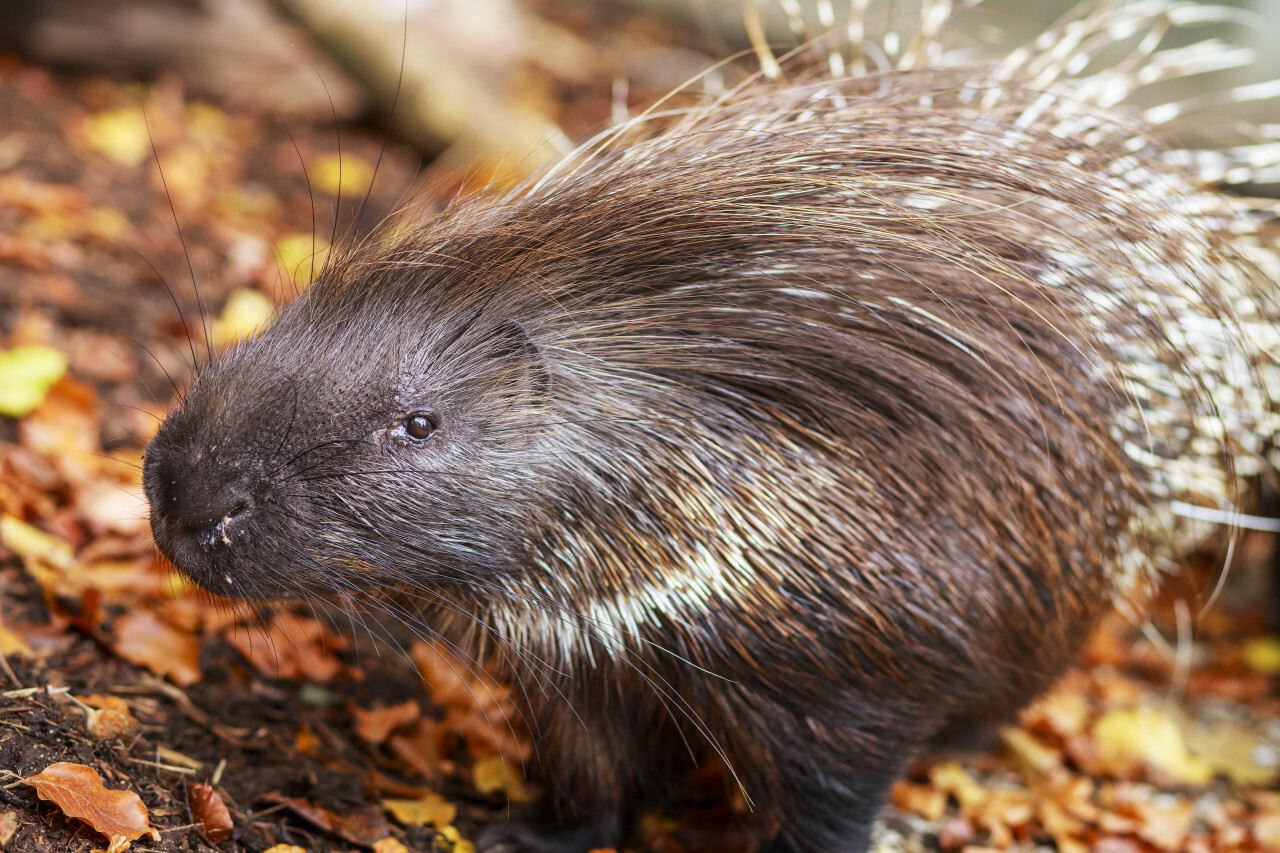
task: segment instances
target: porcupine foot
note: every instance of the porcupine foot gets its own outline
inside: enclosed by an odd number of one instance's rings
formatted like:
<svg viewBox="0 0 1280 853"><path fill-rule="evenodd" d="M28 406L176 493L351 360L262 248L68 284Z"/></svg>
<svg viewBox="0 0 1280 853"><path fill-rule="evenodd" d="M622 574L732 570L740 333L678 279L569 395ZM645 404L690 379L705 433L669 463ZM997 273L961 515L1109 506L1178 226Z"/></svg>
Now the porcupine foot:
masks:
<svg viewBox="0 0 1280 853"><path fill-rule="evenodd" d="M594 825L560 828L548 827L534 820L513 820L491 825L482 832L476 846L479 853L581 853L602 847L605 843L601 827Z"/></svg>
<svg viewBox="0 0 1280 853"><path fill-rule="evenodd" d="M774 816L779 822L776 833L761 847L761 853L864 853L869 845L873 826L897 773L874 772L850 774L837 777L820 770L821 781L814 780L812 787L797 790L789 798L792 804L788 812Z"/></svg>

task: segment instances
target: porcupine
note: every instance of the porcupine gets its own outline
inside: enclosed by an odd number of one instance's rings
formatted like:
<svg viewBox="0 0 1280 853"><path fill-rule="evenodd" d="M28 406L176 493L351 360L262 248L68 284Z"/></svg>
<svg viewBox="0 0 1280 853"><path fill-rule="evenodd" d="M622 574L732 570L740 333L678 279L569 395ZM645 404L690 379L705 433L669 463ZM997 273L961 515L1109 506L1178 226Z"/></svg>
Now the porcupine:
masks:
<svg viewBox="0 0 1280 853"><path fill-rule="evenodd" d="M1106 4L1077 11L1034 45L990 63L956 63L942 47L949 2L926 2L915 39L901 51L852 40L879 64L803 72L765 56L763 74L673 116L644 116L596 139L516 190L470 201L342 251L272 325L204 367L147 448L144 476L157 546L182 572L214 592L241 599L342 597L350 608L444 638L464 654L496 658L515 682L537 743L541 817L503 842L539 850L618 845L689 763L720 755L771 832L769 850L862 850L887 788L922 745L1008 713L1053 682L1110 606L1206 534L1173 510L1180 502L1234 512L1245 480L1265 471L1280 423L1275 209L1213 190L1212 185L1264 176L1274 146L1205 151L1165 147L1161 127L1194 104L1126 107L1145 84L1243 60L1215 43L1159 49L1164 29L1195 25L1210 13L1181 3ZM1129 57L1092 68L1098 52L1132 35Z"/></svg>

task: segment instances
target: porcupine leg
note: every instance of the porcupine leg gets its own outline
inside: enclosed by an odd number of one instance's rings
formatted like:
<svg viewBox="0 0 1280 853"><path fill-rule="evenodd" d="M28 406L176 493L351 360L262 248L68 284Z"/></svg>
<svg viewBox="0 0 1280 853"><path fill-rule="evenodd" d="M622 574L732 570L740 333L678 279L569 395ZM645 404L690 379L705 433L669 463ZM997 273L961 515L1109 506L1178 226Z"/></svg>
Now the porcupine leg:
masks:
<svg viewBox="0 0 1280 853"><path fill-rule="evenodd" d="M632 696L624 698L609 688L610 682L597 683L584 694L577 688L589 682L581 678L557 684L556 690L529 709L538 747L531 769L533 786L541 792L538 802L511 820L489 828L480 838L479 849L485 853L577 853L598 848L621 848L638 817L654 805L657 797L670 790L674 775L667 756L683 754L664 740L676 734L663 712Z"/></svg>
<svg viewBox="0 0 1280 853"><path fill-rule="evenodd" d="M736 722L735 762L750 797L760 805L775 804L774 810L761 816L777 829L761 853L863 853L868 847L872 828L892 785L925 738L921 733L935 727L919 709L883 698L873 702L864 697L836 691L820 699L790 696L776 698L777 706L762 697L744 696L744 707L753 707L753 714L740 714Z"/></svg>
<svg viewBox="0 0 1280 853"><path fill-rule="evenodd" d="M775 771L790 775L785 784L790 789L783 800L788 806L773 815L778 830L762 849L762 853L861 853L868 848L873 825L900 770L897 761L886 767L871 759L858 768L849 766L849 759L862 760L852 756L812 756L800 767L800 756L790 756L789 768L785 764L775 765Z"/></svg>

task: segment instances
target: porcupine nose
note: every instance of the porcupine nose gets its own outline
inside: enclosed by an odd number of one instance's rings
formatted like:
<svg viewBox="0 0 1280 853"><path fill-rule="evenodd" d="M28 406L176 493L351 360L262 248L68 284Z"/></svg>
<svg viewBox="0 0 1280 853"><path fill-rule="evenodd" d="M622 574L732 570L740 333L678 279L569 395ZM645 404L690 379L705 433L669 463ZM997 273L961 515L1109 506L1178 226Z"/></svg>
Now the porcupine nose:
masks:
<svg viewBox="0 0 1280 853"><path fill-rule="evenodd" d="M205 548L233 545L236 539L242 537L253 512L254 500L249 490L243 484L197 464L189 457L172 450L155 448L149 453L144 469L144 482L152 512L153 530L158 533L162 527L168 535Z"/></svg>

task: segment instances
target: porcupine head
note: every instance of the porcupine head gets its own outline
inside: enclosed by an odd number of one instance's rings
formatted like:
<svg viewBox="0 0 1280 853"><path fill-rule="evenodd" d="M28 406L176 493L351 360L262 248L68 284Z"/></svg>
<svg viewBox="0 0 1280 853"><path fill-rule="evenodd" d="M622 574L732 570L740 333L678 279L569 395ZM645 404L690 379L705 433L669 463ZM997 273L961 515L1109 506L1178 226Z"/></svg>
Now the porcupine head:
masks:
<svg viewBox="0 0 1280 853"><path fill-rule="evenodd" d="M583 850L632 843L636 819L665 799L692 765L719 760L770 850L863 850L887 787L921 745L1005 715L1054 680L1118 593L1202 534L1171 510L1190 497L1228 506L1275 436L1276 264L1262 207L1218 195L1208 182L1266 175L1274 147L1200 152L1156 143L1161 127L1189 106L1125 107L1144 84L1243 59L1206 48L1168 48L1141 33L1198 26L1205 14L1153 3L1079 9L1035 47L998 61L958 64L946 43L946 4L926 3L913 32L864 34L834 71L785 73L766 53L763 74L661 123L642 118L592 141L512 194L472 201L347 249L267 328L206 364L147 448L144 476L156 544L184 575L235 600L338 600L375 634L432 637L465 659L484 653L519 690L538 756L530 770L542 793L531 815L487 836L490 848ZM1137 32L1127 65L1089 69L1114 32Z"/></svg>

